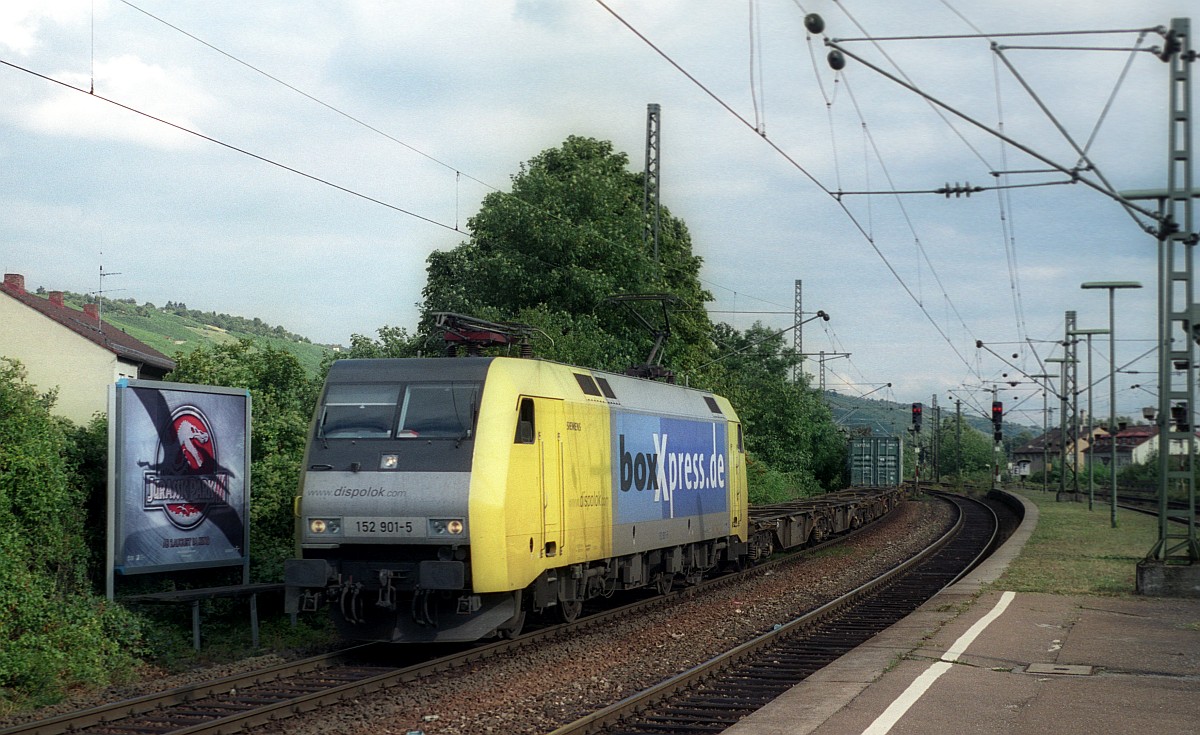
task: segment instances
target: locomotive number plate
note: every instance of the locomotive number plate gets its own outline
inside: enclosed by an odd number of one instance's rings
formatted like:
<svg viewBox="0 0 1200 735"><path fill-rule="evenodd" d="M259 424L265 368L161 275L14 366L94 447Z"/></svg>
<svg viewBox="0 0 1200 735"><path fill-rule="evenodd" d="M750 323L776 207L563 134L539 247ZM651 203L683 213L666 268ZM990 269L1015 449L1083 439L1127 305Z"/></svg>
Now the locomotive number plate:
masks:
<svg viewBox="0 0 1200 735"><path fill-rule="evenodd" d="M424 520L412 518L347 517L344 522L347 535L407 537L425 535Z"/></svg>

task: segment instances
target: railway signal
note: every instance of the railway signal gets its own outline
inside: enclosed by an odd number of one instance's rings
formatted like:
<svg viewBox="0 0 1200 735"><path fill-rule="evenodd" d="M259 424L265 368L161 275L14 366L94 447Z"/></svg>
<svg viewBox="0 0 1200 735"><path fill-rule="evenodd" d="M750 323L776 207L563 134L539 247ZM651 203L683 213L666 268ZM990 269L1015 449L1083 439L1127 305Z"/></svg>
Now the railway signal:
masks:
<svg viewBox="0 0 1200 735"><path fill-rule="evenodd" d="M994 441L998 442L1002 441L1002 432L1003 404L999 401L993 401L992 406L992 418L994 433Z"/></svg>
<svg viewBox="0 0 1200 735"><path fill-rule="evenodd" d="M922 413L923 407L921 402L914 402L912 405L912 425L915 431L919 432L921 430L922 420Z"/></svg>

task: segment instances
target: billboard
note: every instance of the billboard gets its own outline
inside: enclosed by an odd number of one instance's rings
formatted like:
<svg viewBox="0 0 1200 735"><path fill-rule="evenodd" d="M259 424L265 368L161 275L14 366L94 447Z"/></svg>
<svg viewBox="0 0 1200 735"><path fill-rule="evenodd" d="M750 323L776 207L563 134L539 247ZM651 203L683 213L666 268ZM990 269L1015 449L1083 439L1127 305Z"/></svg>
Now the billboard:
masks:
<svg viewBox="0 0 1200 735"><path fill-rule="evenodd" d="M122 379L109 388L109 571L128 575L191 568L243 565L248 568L248 535L250 476L250 397L246 389Z"/></svg>
<svg viewBox="0 0 1200 735"><path fill-rule="evenodd" d="M614 523L623 524L725 512L728 508L728 475L730 465L727 458L726 427L724 423L631 413L617 410L613 414L613 481Z"/></svg>

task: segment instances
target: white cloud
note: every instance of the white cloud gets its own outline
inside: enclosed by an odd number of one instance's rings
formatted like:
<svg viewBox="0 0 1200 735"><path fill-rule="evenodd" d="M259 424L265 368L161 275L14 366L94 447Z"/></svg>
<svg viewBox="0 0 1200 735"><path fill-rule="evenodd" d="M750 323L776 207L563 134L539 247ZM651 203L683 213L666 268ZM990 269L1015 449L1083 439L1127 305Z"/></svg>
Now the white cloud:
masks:
<svg viewBox="0 0 1200 735"><path fill-rule="evenodd" d="M54 0L50 3L43 0L5 0L0 6L0 48L22 55L28 55L44 45L44 34L48 25L77 26L86 23L92 12L93 5L102 16L108 3L103 0Z"/></svg>
<svg viewBox="0 0 1200 735"><path fill-rule="evenodd" d="M154 148L177 149L197 145L197 139L177 129L76 90L91 88L92 81L87 75L75 72L64 72L56 78L77 89L52 88L37 101L12 108L9 113L27 132L87 139L135 142ZM193 84L187 70L166 68L129 55L96 62L95 70L95 94L183 127L195 130L218 106L212 95Z"/></svg>
<svg viewBox="0 0 1200 735"><path fill-rule="evenodd" d="M854 354L837 372L867 381L893 380L900 400L917 400L967 379L969 372L833 199L597 4L533 0L303 4L272 2L161 3L149 8L164 19L448 164L449 168L366 129L122 4L95 0L96 92L440 222L466 222L487 190L471 176L506 190L520 163L576 133L610 140L641 170L647 102L663 104L661 164L664 203L687 223L718 308L785 312L718 316L742 329L758 318L774 328L790 327L794 280L804 280L806 306L830 311L835 338L813 328L805 336L815 347ZM464 237L202 141L9 68L0 70L0 199L20 204L0 227L0 256L35 282L77 288L57 252L99 252L139 300L176 301L268 319L322 341L340 341L386 324L411 327L429 249L453 247ZM1110 201L1080 186L1012 190L1002 223L995 193L950 200L935 195L895 197L847 197L846 206L960 350L974 363L974 340L1010 339L1016 330L1003 234L1013 232L1029 332L1040 338L1061 329L1063 310L1077 308L1089 326L1107 318L1102 297L1078 290L1083 280L1153 279L1154 247ZM1001 165L998 141L957 122L988 161L983 164L917 96L857 64L835 85L822 38L806 39L794 2L760 3L766 127L773 141L828 188L885 189L884 164L900 189L926 189L949 183L991 184L990 167ZM752 121L747 5L719 0L663 1L609 0L613 8L743 117ZM1092 153L1118 188L1155 188L1165 176L1165 65L1147 54L1138 57ZM0 57L87 89L92 82L92 1L0 0ZM1190 0L1145 0L1140 4L980 0L957 8L987 32L1157 25L1190 11ZM1011 57L1078 140L1085 140L1127 55L1021 51ZM894 42L886 47L924 88L991 125L999 118L988 42ZM861 35L846 10L872 35L960 34L970 27L936 0L809 0L804 9L824 13L832 37ZM1005 132L1067 164L1076 156L1007 74L1002 72ZM963 330L912 242L919 237L968 327ZM1150 288L1120 300L1129 310L1154 311ZM213 266L187 271L178 252L213 254ZM1027 156L1009 150L1008 168L1033 168ZM1131 313L1121 332L1133 335L1145 321Z"/></svg>

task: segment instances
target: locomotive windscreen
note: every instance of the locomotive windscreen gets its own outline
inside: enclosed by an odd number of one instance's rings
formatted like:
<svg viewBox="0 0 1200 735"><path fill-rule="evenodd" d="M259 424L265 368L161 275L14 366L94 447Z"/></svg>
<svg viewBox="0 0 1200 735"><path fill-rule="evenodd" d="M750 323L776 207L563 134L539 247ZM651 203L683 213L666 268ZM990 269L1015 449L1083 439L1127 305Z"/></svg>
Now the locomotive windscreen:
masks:
<svg viewBox="0 0 1200 735"><path fill-rule="evenodd" d="M331 384L327 389L317 430L318 438L378 439L433 438L463 439L470 436L478 408L481 385L476 382L422 382L403 384Z"/></svg>

